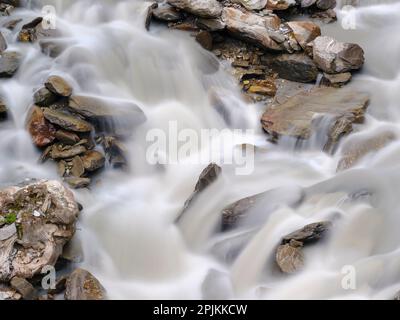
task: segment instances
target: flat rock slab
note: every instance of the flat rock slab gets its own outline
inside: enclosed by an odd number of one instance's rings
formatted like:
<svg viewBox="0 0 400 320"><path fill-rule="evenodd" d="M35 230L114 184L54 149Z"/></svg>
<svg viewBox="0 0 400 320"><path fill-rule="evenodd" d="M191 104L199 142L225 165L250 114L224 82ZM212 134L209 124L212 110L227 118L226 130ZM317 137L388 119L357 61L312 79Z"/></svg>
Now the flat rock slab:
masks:
<svg viewBox="0 0 400 320"><path fill-rule="evenodd" d="M92 125L84 120L78 118L60 111L50 109L46 108L43 112L44 116L48 121L61 127L64 129L69 130L76 132L89 132L93 130Z"/></svg>
<svg viewBox="0 0 400 320"><path fill-rule="evenodd" d="M362 121L369 102L369 98L367 94L353 90L329 88L319 88L308 92L302 92L290 98L282 104L271 107L263 114L261 121L264 130L276 138L280 136L290 136L302 139L308 139L313 132L313 121L317 115L322 115L332 117L331 131L327 133L328 137L337 140L341 135L351 130L351 125ZM350 126L341 126L345 122Z"/></svg>

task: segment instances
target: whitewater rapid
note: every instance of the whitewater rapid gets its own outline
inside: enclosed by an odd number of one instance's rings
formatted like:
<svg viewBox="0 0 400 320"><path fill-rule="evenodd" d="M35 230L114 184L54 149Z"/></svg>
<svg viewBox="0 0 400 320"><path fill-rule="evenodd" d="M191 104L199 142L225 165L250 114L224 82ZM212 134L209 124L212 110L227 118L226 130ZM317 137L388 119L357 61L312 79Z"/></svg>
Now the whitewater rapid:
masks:
<svg viewBox="0 0 400 320"><path fill-rule="evenodd" d="M2 28L11 49L21 52L24 58L18 73L11 79L1 81L1 93L10 109L12 120L0 124L0 183L7 186L27 178L58 179L55 164L38 164L39 152L34 148L24 126L25 116L32 99L32 93L52 73L60 74L73 84L75 92L99 95L132 101L143 109L148 119L127 142L129 172L107 169L89 190L74 191L77 199L84 207L72 246L80 258L77 263L93 273L104 286L110 299L197 299L215 297L226 298L275 299L353 299L389 299L400 289L400 209L398 204L400 181L400 144L398 140L360 162L355 168L341 173L335 173L341 152L329 156L312 145L300 150L269 143L258 122L265 106L242 101L239 87L224 63L220 63L211 53L202 49L190 34L154 25L148 33L143 26L149 2L134 0L60 0L46 1L32 1L32 9L18 9L18 13L29 19L38 16L43 5L54 5L57 13L57 27L65 34L60 41L66 48L59 57L51 58L42 54L38 45L15 43L16 33ZM204 128L226 128L226 123L212 107L208 98L210 87L226 91L234 127L254 129L256 145L266 150L255 157L255 172L246 176L237 176L231 166L222 166L222 178L205 191L178 226L173 223L185 201L191 193L204 164L150 166L145 159L146 134L150 128L168 129L169 121L177 121L179 128L192 128L198 131ZM366 61L363 71L356 75L349 86L370 92L371 100L365 123L356 127L356 132L342 140L342 145L354 136L373 135L383 130L391 130L398 136L400 119L399 99L400 41L395 32L400 30L400 3L396 1L374 1L355 9L356 30L344 30L341 26L342 13L338 7L339 22L323 26L322 34L335 36L339 40L359 43L365 49ZM281 275L274 266L273 259L276 246L282 236L307 224L333 218L335 226L327 240L305 250L307 263L300 273L289 277ZM236 230L226 234L215 233L221 209L236 200L271 189L269 205L255 213ZM356 288L347 290L342 287L343 271L346 266L354 267L357 275ZM226 257L236 242L245 243L241 253L232 261ZM305 193L307 198L299 207L293 208L287 204L302 198Z"/></svg>

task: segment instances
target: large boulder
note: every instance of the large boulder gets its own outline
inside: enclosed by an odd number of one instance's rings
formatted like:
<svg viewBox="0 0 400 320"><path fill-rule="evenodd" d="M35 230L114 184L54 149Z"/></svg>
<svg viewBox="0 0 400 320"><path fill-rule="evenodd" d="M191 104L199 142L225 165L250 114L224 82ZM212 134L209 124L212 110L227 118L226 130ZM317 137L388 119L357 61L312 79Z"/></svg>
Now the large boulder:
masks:
<svg viewBox="0 0 400 320"><path fill-rule="evenodd" d="M221 3L216 0L168 0L167 2L171 5L175 7L193 14L193 15L205 18L215 18L220 16L222 12L222 7Z"/></svg>
<svg viewBox="0 0 400 320"><path fill-rule="evenodd" d="M364 51L359 45L351 43L343 43L327 36L319 36L308 45L312 48L313 59L320 69L328 73L340 73L360 69L364 63Z"/></svg>
<svg viewBox="0 0 400 320"><path fill-rule="evenodd" d="M267 49L277 51L281 51L285 48L277 42L275 40L281 41L282 44L286 39L279 31L280 24L281 22L279 16L273 15L261 16L250 12L246 12L230 7L226 7L223 9L222 20L226 25L226 29L235 37L248 41Z"/></svg>
<svg viewBox="0 0 400 320"><path fill-rule="evenodd" d="M327 140L325 145L325 149L329 149L344 135L352 130L352 124L362 122L364 114L369 102L369 96L362 92L351 90L322 87L313 90L309 92L302 92L290 98L282 104L271 107L263 114L261 121L264 130L275 138L282 136L289 136L308 140L314 131L314 122L317 116L328 116L331 120L331 126L327 133Z"/></svg>
<svg viewBox="0 0 400 320"><path fill-rule="evenodd" d="M0 225L0 281L9 281L15 277L27 279L39 274L44 266L54 265L61 254L63 247L72 237L75 231L75 223L79 212L78 205L75 200L73 194L58 181L48 181L44 180L30 183L23 186L15 186L0 190L0 216L6 221Z"/></svg>

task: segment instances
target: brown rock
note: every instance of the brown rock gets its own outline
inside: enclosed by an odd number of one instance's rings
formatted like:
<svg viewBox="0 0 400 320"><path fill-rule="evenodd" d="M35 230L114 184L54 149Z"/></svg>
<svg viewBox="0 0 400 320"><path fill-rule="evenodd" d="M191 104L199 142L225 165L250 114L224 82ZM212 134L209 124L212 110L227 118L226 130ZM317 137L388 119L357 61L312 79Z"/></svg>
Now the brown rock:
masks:
<svg viewBox="0 0 400 320"><path fill-rule="evenodd" d="M68 278L66 283L65 300L105 300L106 296L105 290L97 279L89 272L83 269L77 268Z"/></svg>
<svg viewBox="0 0 400 320"><path fill-rule="evenodd" d="M167 2L171 5L175 7L193 14L193 15L198 16L204 18L216 18L220 16L222 12L222 7L221 3L216 0L168 0Z"/></svg>
<svg viewBox="0 0 400 320"><path fill-rule="evenodd" d="M150 29L150 25L153 14L153 10L157 8L158 6L158 4L157 3L153 3L148 7L147 12L147 13L145 21L145 27L147 31Z"/></svg>
<svg viewBox="0 0 400 320"><path fill-rule="evenodd" d="M72 159L72 163L71 172L72 176L76 177L80 177L84 174L85 170L83 162L81 158L82 157L76 156Z"/></svg>
<svg viewBox="0 0 400 320"><path fill-rule="evenodd" d="M103 167L104 167L105 162L105 158L103 154L99 152L94 150L90 150L85 153L82 157L83 165L86 170L91 172L99 169Z"/></svg>
<svg viewBox="0 0 400 320"><path fill-rule="evenodd" d="M277 92L277 88L274 82L274 80L270 79L266 80L256 80L252 81L251 85L249 86L248 91L250 93L265 95L270 96L275 96L276 92Z"/></svg>
<svg viewBox="0 0 400 320"><path fill-rule="evenodd" d="M33 106L27 118L27 124L26 126L32 138L34 144L39 147L45 147L51 143L55 140L55 136L56 130L53 125L46 120L42 111L39 107Z"/></svg>
<svg viewBox="0 0 400 320"><path fill-rule="evenodd" d="M207 31L200 31L196 36L196 40L204 49L208 50L212 50L213 44L213 39L211 33Z"/></svg>
<svg viewBox="0 0 400 320"><path fill-rule="evenodd" d="M50 106L53 103L57 100L57 96L45 87L42 87L34 93L34 103L39 106L46 107Z"/></svg>
<svg viewBox="0 0 400 320"><path fill-rule="evenodd" d="M19 292L24 300L33 300L37 298L38 297L38 293L31 283L24 279L19 277L15 277L11 279L10 283L12 287L13 288L18 292Z"/></svg>
<svg viewBox="0 0 400 320"><path fill-rule="evenodd" d="M322 238L327 231L331 228L332 224L329 220L320 222L309 224L300 229L293 232L285 236L282 240L282 244L287 244L294 240L303 244L307 243L314 242Z"/></svg>
<svg viewBox="0 0 400 320"><path fill-rule="evenodd" d="M351 81L352 75L349 71L344 73L334 74L330 74L324 73L320 83L322 85L336 87L341 87Z"/></svg>
<svg viewBox="0 0 400 320"><path fill-rule="evenodd" d="M59 144L55 144L52 149L50 155L52 159L65 159L74 157L83 153L86 152L86 148L84 146L80 145L76 145L72 146L68 145L64 146Z"/></svg>
<svg viewBox="0 0 400 320"><path fill-rule="evenodd" d="M78 135L72 132L60 129L56 131L55 135L56 139L64 144L68 144L73 145L79 142L80 138Z"/></svg>
<svg viewBox="0 0 400 320"><path fill-rule="evenodd" d="M90 132L93 128L91 124L83 120L63 112L47 108L43 112L45 118L52 123L58 125L64 129L76 132Z"/></svg>
<svg viewBox="0 0 400 320"><path fill-rule="evenodd" d="M307 48L307 44L315 39L321 35L321 31L319 26L314 23L310 21L292 21L287 23L289 27L293 30L294 35L297 41L302 48L305 49Z"/></svg>
<svg viewBox="0 0 400 320"><path fill-rule="evenodd" d="M89 178L74 177L70 176L72 177L67 177L63 180L69 184L69 186L75 189L85 188L86 187L90 185L91 181Z"/></svg>
<svg viewBox="0 0 400 320"><path fill-rule="evenodd" d="M278 265L282 272L292 274L290 273L294 273L303 267L304 263L304 256L302 251L300 247L293 246L289 244L281 245L277 248L276 256L276 261Z"/></svg>
<svg viewBox="0 0 400 320"><path fill-rule="evenodd" d="M222 20L221 18L209 19L201 18L196 20L196 25L200 28L211 32L220 31L224 29L225 29L225 24Z"/></svg>
<svg viewBox="0 0 400 320"><path fill-rule="evenodd" d="M53 93L63 97L69 97L72 93L72 88L68 83L68 82L61 77L59 76L51 76L46 80L45 85L45 87Z"/></svg>

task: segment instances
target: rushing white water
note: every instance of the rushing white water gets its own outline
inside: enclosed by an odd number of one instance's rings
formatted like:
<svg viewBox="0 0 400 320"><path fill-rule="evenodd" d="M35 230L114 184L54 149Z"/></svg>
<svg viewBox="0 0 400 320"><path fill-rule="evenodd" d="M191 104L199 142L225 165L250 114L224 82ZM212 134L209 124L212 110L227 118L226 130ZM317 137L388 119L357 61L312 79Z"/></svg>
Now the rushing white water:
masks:
<svg viewBox="0 0 400 320"><path fill-rule="evenodd" d="M148 119L127 142L131 166L128 173L107 169L90 189L77 191L75 195L84 208L73 244L77 248L82 247L83 258L80 264L95 274L105 287L110 299L197 299L213 297L226 298L255 298L260 299L355 298L359 299L390 298L400 289L400 210L398 204L400 142L396 141L358 164L356 168L337 174L338 153L331 156L314 147L296 151L283 145L274 146L266 141L259 124L263 105L249 105L242 101L235 81L212 54L202 49L188 33L168 30L156 25L147 33L144 27L144 17L149 3L137 0L45 0L32 2L32 9L20 9L16 12L28 19L40 15L40 8L46 4L54 5L57 11L57 28L63 31L66 49L55 59L44 56L37 45L15 43L16 31L3 30L10 48L20 51L24 57L21 68L11 80L1 80L1 93L11 110L12 121L1 123L0 183L4 185L14 183L26 178L57 178L54 163L37 164L38 153L24 128L25 117L35 89L52 73L60 74L73 83L75 92L89 93L136 102L144 111ZM256 139L267 151L256 156L254 173L238 177L231 166L223 166L222 178L205 191L177 227L174 222L205 164L166 165L162 168L149 165L144 158L146 132L152 128L168 129L169 120L176 120L180 128L223 128L227 125L212 107L208 98L210 87L226 92L233 127L256 129ZM355 128L358 132L344 139L343 143L357 135L373 135L383 129L398 133L400 120L399 101L400 41L396 34L400 29L400 2L374 0L356 9L356 30L343 30L340 22L323 27L323 33L344 40L358 43L366 50L366 64L362 72L355 76L351 85L369 91L372 98L365 123ZM289 277L281 275L274 266L273 257L276 246L282 236L306 224L332 218L336 223L328 239L305 250L307 264L300 273ZM256 209L239 229L223 235L213 232L222 208L235 200L271 189L265 207ZM343 267L351 265L356 269L356 289L347 291L342 287ZM234 247L245 243L240 254L231 259L227 258ZM290 204L299 200L305 192L307 198L301 205L294 208ZM212 268L221 272L209 274Z"/></svg>

